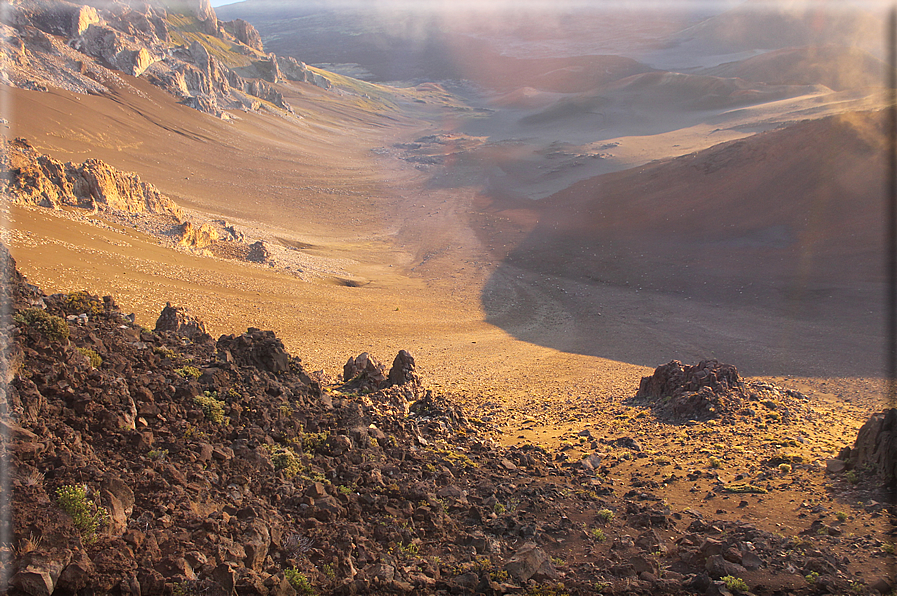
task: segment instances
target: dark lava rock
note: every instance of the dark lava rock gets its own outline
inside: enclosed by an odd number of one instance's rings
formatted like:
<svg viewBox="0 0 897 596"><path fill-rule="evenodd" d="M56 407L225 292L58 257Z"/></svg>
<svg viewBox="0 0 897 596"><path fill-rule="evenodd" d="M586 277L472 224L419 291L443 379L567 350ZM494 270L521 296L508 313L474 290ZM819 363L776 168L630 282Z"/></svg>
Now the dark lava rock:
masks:
<svg viewBox="0 0 897 596"><path fill-rule="evenodd" d="M181 337L185 337L191 340L196 341L206 338L211 339L206 330L205 324L188 313L187 309L180 307L173 307L169 301L162 311L156 323L154 331L158 333L171 332Z"/></svg>
<svg viewBox="0 0 897 596"><path fill-rule="evenodd" d="M888 409L882 412L874 414L869 419L860 429L854 446L849 452L851 464L858 469L870 469L881 475L887 482L897 479L897 409Z"/></svg>
<svg viewBox="0 0 897 596"><path fill-rule="evenodd" d="M735 366L721 363L715 360L702 361L696 365L685 365L675 360L654 370L653 375L642 378L635 398L650 398L659 412L670 417L682 419L697 419L713 417L722 411L735 409L740 406L744 396L744 385L739 376Z"/></svg>

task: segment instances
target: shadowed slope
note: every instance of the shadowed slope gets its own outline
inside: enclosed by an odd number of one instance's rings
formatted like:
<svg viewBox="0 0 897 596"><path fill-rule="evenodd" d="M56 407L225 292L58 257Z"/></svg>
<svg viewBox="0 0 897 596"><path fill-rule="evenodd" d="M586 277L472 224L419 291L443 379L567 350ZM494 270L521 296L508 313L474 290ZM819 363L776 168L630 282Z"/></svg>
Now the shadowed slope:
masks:
<svg viewBox="0 0 897 596"><path fill-rule="evenodd" d="M802 123L671 160L587 180L527 208L539 219L531 233L505 259L504 269L561 278L559 286L572 282L557 299L578 339L565 336L561 348L651 365L688 345L697 350L724 354L756 373L780 369L769 350L783 342L785 332L803 334L789 356L800 370L839 369L845 375L859 367L872 374L878 370L880 285L882 279L880 214L882 129L879 115L859 114ZM619 327L617 336L604 336L595 330L611 323L605 310L603 320L594 318L601 306L636 311L644 304L641 318ZM502 326L504 309L500 282L507 273L499 269L482 297L491 321ZM544 341L540 329L507 329L518 336L538 343Z"/></svg>

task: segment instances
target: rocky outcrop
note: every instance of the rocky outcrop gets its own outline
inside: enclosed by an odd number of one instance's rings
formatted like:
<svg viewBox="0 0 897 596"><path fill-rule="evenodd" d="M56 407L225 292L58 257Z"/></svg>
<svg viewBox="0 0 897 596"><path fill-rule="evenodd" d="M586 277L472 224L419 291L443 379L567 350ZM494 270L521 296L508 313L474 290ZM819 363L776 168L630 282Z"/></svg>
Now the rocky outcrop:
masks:
<svg viewBox="0 0 897 596"><path fill-rule="evenodd" d="M179 226L176 231L177 245L194 249L202 249L211 245L219 239L218 231L213 227L208 224L204 224L197 228L190 221L186 221Z"/></svg>
<svg viewBox="0 0 897 596"><path fill-rule="evenodd" d="M854 468L859 470L870 471L881 476L886 482L894 482L897 478L897 409L888 409L882 412L873 414L867 422L859 429L855 445L844 454Z"/></svg>
<svg viewBox="0 0 897 596"><path fill-rule="evenodd" d="M364 352L354 358L350 357L344 366L343 372L344 388L362 391L375 391L388 385L385 366L370 354Z"/></svg>
<svg viewBox="0 0 897 596"><path fill-rule="evenodd" d="M64 205L95 211L143 214L147 213L168 215L179 220L183 215L181 209L152 184L142 181L137 174L120 171L99 160L89 159L81 164L63 163L39 152L23 138L4 143L3 168L8 174L0 183L0 192L12 201L57 209Z"/></svg>
<svg viewBox="0 0 897 596"><path fill-rule="evenodd" d="M220 117L229 109L261 110L266 102L289 112L293 111L281 93L268 84L284 80L276 57L260 55L262 47L258 32L245 21L236 20L221 29L208 0L166 0L163 6L155 2L133 5L114 2L83 6L64 1L24 0L9 7L0 26L0 82L28 89L45 90L51 86L81 93L103 93L130 85L118 73L144 78L180 99L190 107ZM242 78L213 56L205 48L215 46L212 37L224 38L230 43L245 44L235 51L236 63L246 60L246 55L256 59L254 72L263 80ZM195 17L205 38L193 38L190 47L172 46L168 12ZM298 80L313 82L314 77L303 74Z"/></svg>
<svg viewBox="0 0 897 596"><path fill-rule="evenodd" d="M190 314L188 310L182 307L174 307L168 302L156 322L154 333L172 333L179 337L183 337L194 341L198 341L204 338L211 339L206 330L205 324L200 320Z"/></svg>
<svg viewBox="0 0 897 596"><path fill-rule="evenodd" d="M263 241L259 240L251 244L245 258L248 261L258 263L265 263L270 259L270 254Z"/></svg>
<svg viewBox="0 0 897 596"><path fill-rule="evenodd" d="M394 386L409 384L420 383L420 379L416 372L415 360L411 354L405 350L401 350L395 358L388 374L388 380Z"/></svg>
<svg viewBox="0 0 897 596"><path fill-rule="evenodd" d="M326 78L312 71L303 63L292 57L288 57L276 56L276 62L278 67L284 78L288 80L300 82L307 82L326 90L332 88L332 83Z"/></svg>
<svg viewBox="0 0 897 596"><path fill-rule="evenodd" d="M702 361L696 365L685 365L675 360L656 368L652 376L642 377L636 397L658 400L660 409L672 417L689 419L712 416L733 408L733 399L740 406L743 389L743 384L734 366L720 363L715 360Z"/></svg>
<svg viewBox="0 0 897 596"><path fill-rule="evenodd" d="M260 35L254 26L242 19L236 19L222 23L224 30L231 34L240 42L260 52L263 52L263 43Z"/></svg>
<svg viewBox="0 0 897 596"><path fill-rule="evenodd" d="M250 366L275 373L283 373L288 371L293 367L297 370L303 370L298 359L292 359L285 349L281 340L275 337L273 332L250 328L245 334L221 336L215 346L220 360L224 362L231 362L244 366Z"/></svg>

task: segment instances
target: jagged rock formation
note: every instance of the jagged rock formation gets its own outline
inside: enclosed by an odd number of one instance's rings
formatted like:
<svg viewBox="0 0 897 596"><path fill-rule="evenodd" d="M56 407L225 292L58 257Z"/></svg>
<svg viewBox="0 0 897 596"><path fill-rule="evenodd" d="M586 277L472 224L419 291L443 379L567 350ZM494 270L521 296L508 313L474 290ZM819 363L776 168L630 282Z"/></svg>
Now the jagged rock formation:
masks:
<svg viewBox="0 0 897 596"><path fill-rule="evenodd" d="M263 241L259 240L251 244L245 258L248 261L258 263L266 263L270 257L270 254Z"/></svg>
<svg viewBox="0 0 897 596"><path fill-rule="evenodd" d="M90 159L79 165L60 162L37 151L24 138L3 143L2 167L10 173L0 181L0 194L15 202L37 205L57 209L64 205L77 207L94 211L168 215L179 220L184 216L179 207L152 184L142 181L137 174L119 171L99 160Z"/></svg>
<svg viewBox="0 0 897 596"><path fill-rule="evenodd" d="M261 37L256 29L249 23L242 19L234 19L234 20L222 23L224 30L231 34L240 42L260 52L263 52L263 43Z"/></svg>
<svg viewBox="0 0 897 596"><path fill-rule="evenodd" d="M279 91L269 84L287 80L307 82L329 89L329 81L311 72L300 62L263 54L261 38L253 26L240 19L221 24L207 0L157 0L140 4L94 0L86 6L60 0L21 0L7 5L0 28L0 82L27 89L41 90L56 87L79 93L106 93L110 86L125 88L128 84L117 73L144 78L174 95L193 108L218 116L226 109L260 109L267 102L289 112L293 111ZM212 37L232 46L232 64L227 66L209 52ZM186 38L172 22L169 15L195 22L200 34L192 32ZM236 74L234 67L255 64L255 75L266 80L248 79ZM182 39L191 39L189 46L173 44L172 31Z"/></svg>
<svg viewBox="0 0 897 596"><path fill-rule="evenodd" d="M675 360L657 368L651 376L642 378L636 397L660 399L670 415L677 418L691 418L714 415L724 410L731 410L730 393L742 395L743 384L734 366L720 363L715 360L702 361L696 365L685 365Z"/></svg>
<svg viewBox="0 0 897 596"><path fill-rule="evenodd" d="M768 416L782 420L789 420L802 409L807 397L797 391L783 388L761 381L744 381L739 375L735 366L712 360L701 361L696 365L685 365L676 360L656 368L652 375L641 379L639 389L632 401L636 403L648 403L659 417L674 420L705 420L713 418L729 423L738 416L747 417Z"/></svg>
<svg viewBox="0 0 897 596"><path fill-rule="evenodd" d="M624 481L604 482L592 467L562 463L538 446L499 448L481 421L470 419L448 397L429 391L409 408L399 394L407 385L362 394L314 384L273 333L252 328L242 335L182 337L174 333L146 331L122 314L110 296L101 299L83 292L45 296L21 277L2 246L0 267L9 282L4 294L17 310L14 325L0 325L9 384L0 384L12 417L0 417L10 453L12 523L8 594L128 594L293 595L305 585L319 594L511 594L534 593L605 594L727 594L722 576L739 576L772 595L784 584L792 594L847 593L850 582L860 580L832 550L842 542L854 550L864 539L845 536L835 543L811 526L799 536L774 535L746 522L715 518L707 511L674 511L643 482L631 491ZM590 540L587 564L566 565L562 559L568 544ZM62 342L23 314L27 312L58 320L69 332ZM584 536L599 509L608 512L600 526L608 544ZM402 357L399 368L407 372L411 358ZM813 572L813 585L802 581Z"/></svg>
<svg viewBox="0 0 897 596"><path fill-rule="evenodd" d="M361 391L374 391L386 387L388 383L385 366L365 351L354 358L350 357L344 366L343 372L344 388Z"/></svg>
<svg viewBox="0 0 897 596"><path fill-rule="evenodd" d="M851 465L856 469L874 472L887 482L894 482L897 478L897 409L889 409L875 414L859 429L856 441L852 449L848 449L843 455L845 459L849 459Z"/></svg>
<svg viewBox="0 0 897 596"><path fill-rule="evenodd" d="M420 379L416 372L415 362L413 357L407 350L401 350L397 355L389 372L388 379L393 386L420 383Z"/></svg>
<svg viewBox="0 0 897 596"><path fill-rule="evenodd" d="M176 235L178 245L194 249L202 249L211 245L220 238L217 230L208 224L204 224L197 228L191 222L186 221L177 228Z"/></svg>
<svg viewBox="0 0 897 596"><path fill-rule="evenodd" d="M185 309L181 307L173 307L169 301L162 311L156 323L154 333L172 333L179 337L183 337L193 341L198 341L207 336L211 339L206 330L205 324L200 320L193 316Z"/></svg>

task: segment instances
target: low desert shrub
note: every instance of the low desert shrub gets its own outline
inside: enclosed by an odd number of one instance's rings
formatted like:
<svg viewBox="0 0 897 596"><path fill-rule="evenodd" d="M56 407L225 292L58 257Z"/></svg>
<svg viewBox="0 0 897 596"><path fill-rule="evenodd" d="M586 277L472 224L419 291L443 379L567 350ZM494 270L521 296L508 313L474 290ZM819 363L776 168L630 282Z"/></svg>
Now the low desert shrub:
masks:
<svg viewBox="0 0 897 596"><path fill-rule="evenodd" d="M90 543L95 540L97 531L109 520L109 514L105 507L98 506L89 498L85 487L77 485L65 485L58 488L56 492L58 506L69 515L85 542Z"/></svg>
<svg viewBox="0 0 897 596"><path fill-rule="evenodd" d="M226 420L224 413L224 408L225 402L217 399L217 393L213 391L206 391L201 395L194 397L194 402L201 406L206 419L217 424L225 424Z"/></svg>
<svg viewBox="0 0 897 596"><path fill-rule="evenodd" d="M14 321L18 324L32 328L38 331L45 336L49 341L61 343L67 341L69 337L69 328L67 322L62 318L48 313L44 310L39 308L28 308L17 312L14 316Z"/></svg>
<svg viewBox="0 0 897 596"><path fill-rule="evenodd" d="M93 368L99 368L103 363L102 357L93 350L89 348L84 348L80 347L76 349L81 353L88 359L90 363Z"/></svg>

